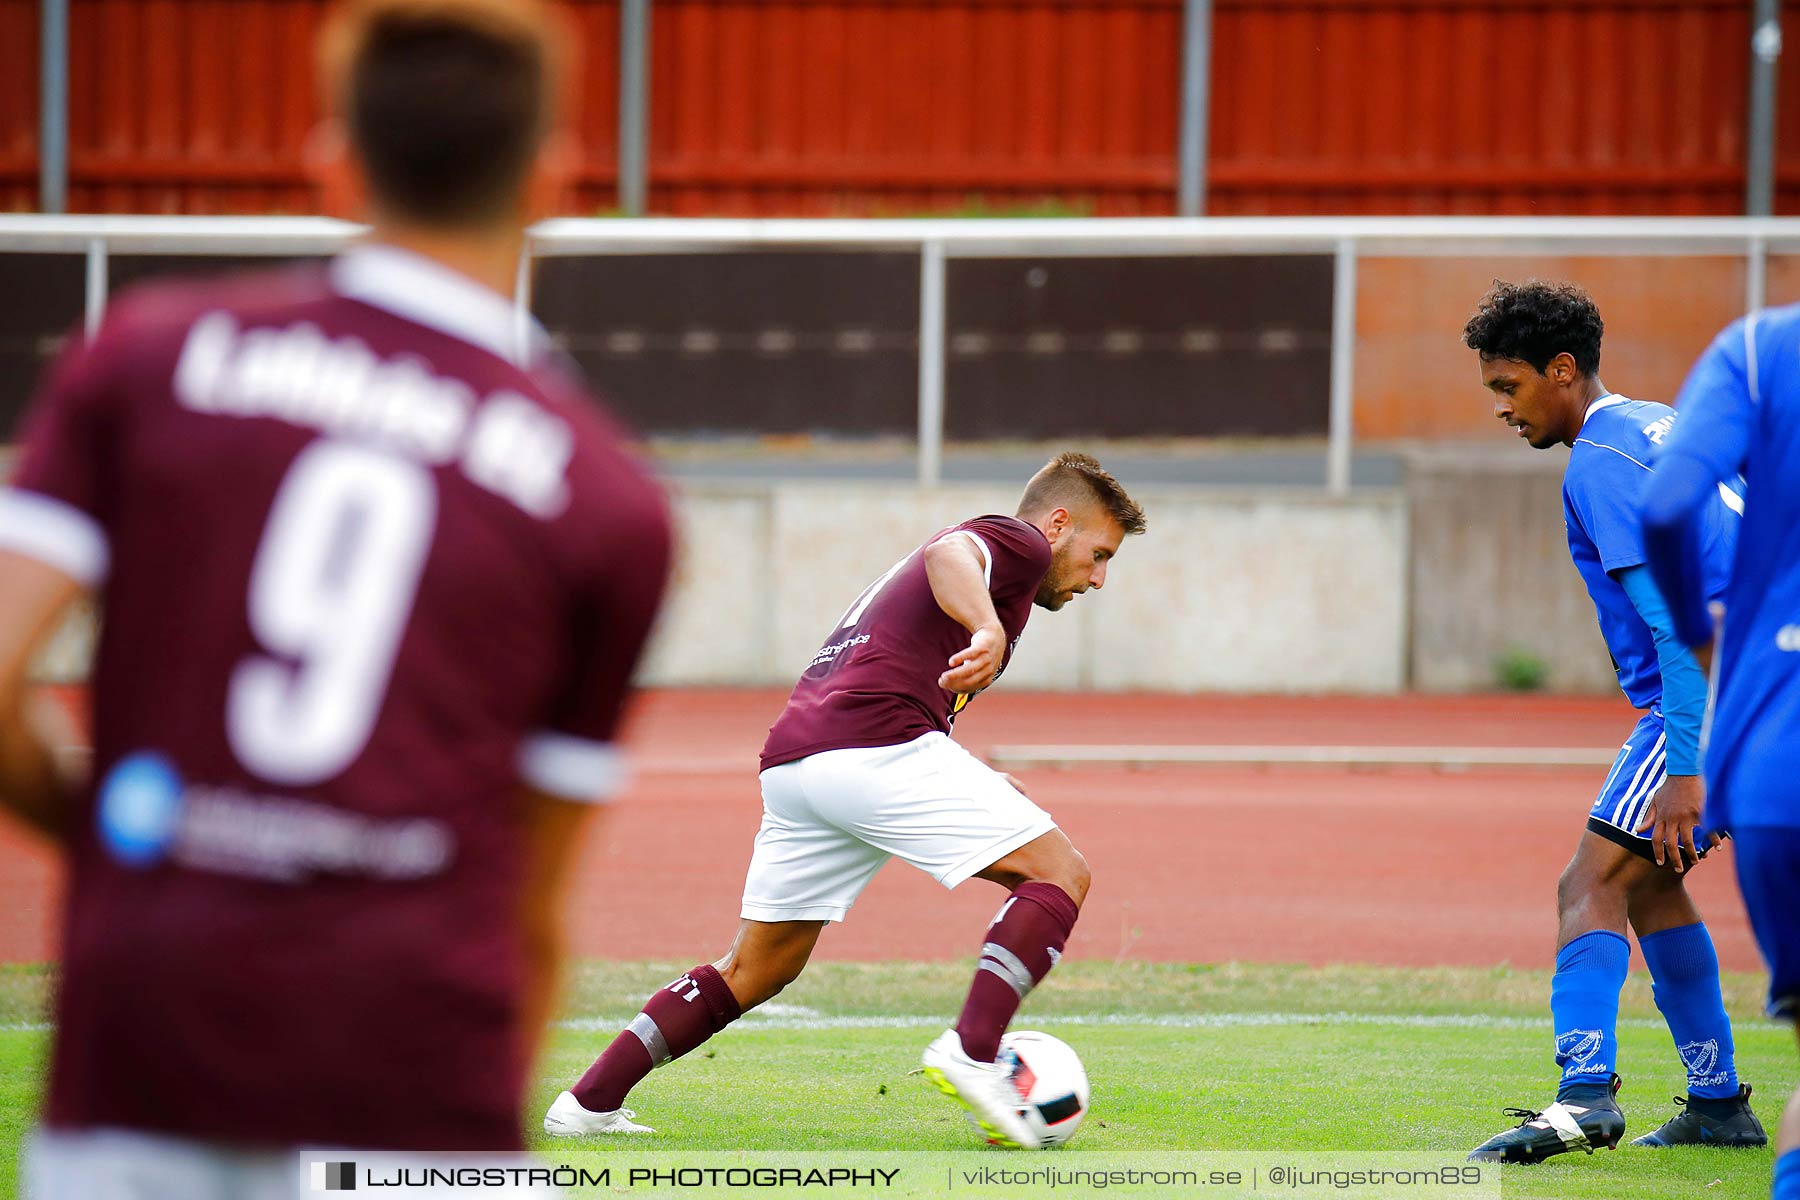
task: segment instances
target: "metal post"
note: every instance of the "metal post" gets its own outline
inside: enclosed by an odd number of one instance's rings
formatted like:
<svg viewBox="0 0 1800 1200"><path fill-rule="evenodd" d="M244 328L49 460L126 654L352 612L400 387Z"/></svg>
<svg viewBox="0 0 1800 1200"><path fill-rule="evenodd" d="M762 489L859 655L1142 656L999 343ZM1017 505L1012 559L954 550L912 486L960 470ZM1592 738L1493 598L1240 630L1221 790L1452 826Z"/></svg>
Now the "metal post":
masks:
<svg viewBox="0 0 1800 1200"><path fill-rule="evenodd" d="M518 362L523 365L528 359L530 348L532 261L531 237L528 232L522 241L515 276L514 309L514 328L515 354Z"/></svg>
<svg viewBox="0 0 1800 1200"><path fill-rule="evenodd" d="M622 0L620 8L618 176L618 206L625 216L642 216L647 208L648 176L648 122L650 71L650 0Z"/></svg>
<svg viewBox="0 0 1800 1200"><path fill-rule="evenodd" d="M928 240L921 247L921 278L919 346L918 469L918 482L921 487L935 487L941 480L944 414L946 298L946 278L944 248L942 241Z"/></svg>
<svg viewBox="0 0 1800 1200"><path fill-rule="evenodd" d="M1338 241L1334 259L1334 281L1331 338L1329 428L1326 482L1330 495L1341 497L1348 494L1351 480L1351 464L1353 403L1353 376L1356 332L1357 250L1353 239L1345 238Z"/></svg>
<svg viewBox="0 0 1800 1200"><path fill-rule="evenodd" d="M89 241L86 258L85 313L85 329L88 337L92 338L99 329L108 298L108 252L104 239L94 238Z"/></svg>
<svg viewBox="0 0 1800 1200"><path fill-rule="evenodd" d="M1775 129L1778 82L1778 61L1782 47L1779 0L1755 0L1751 49L1748 131L1748 157L1745 210L1750 216L1767 216L1772 213L1775 187Z"/></svg>
<svg viewBox="0 0 1800 1200"><path fill-rule="evenodd" d="M1766 238L1759 233L1749 237L1746 253L1746 281L1745 314L1753 314L1761 311L1766 305L1767 253Z"/></svg>
<svg viewBox="0 0 1800 1200"><path fill-rule="evenodd" d="M40 208L43 213L60 214L67 210L68 147L68 0L41 0L40 83Z"/></svg>
<svg viewBox="0 0 1800 1200"><path fill-rule="evenodd" d="M1184 43L1180 110L1178 213L1182 216L1199 216L1205 208L1207 142L1209 127L1212 0L1186 0L1184 16Z"/></svg>

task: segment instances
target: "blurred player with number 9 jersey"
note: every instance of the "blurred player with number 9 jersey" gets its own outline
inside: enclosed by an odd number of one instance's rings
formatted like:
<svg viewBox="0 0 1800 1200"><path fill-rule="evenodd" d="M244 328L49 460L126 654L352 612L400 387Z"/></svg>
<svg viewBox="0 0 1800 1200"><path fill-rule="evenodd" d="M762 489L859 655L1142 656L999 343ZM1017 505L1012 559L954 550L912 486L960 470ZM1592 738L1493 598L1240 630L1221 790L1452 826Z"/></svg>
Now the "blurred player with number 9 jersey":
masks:
<svg viewBox="0 0 1800 1200"><path fill-rule="evenodd" d="M524 1076L548 1004L560 897L579 825L617 785L616 722L666 581L671 539L664 497L540 330L519 328L508 298L527 220L555 197L564 33L546 7L498 0L370 0L339 9L322 44L330 110L325 182L373 223L372 236L325 266L143 288L119 297L95 339L63 356L33 414L12 489L0 494L0 798L62 844L70 877L48 1101L27 1174L37 1196L238 1195L293 1178L284 1145L486 1150L517 1149ZM104 617L92 682L92 779L65 779L22 713L26 663L82 592L98 596Z"/></svg>

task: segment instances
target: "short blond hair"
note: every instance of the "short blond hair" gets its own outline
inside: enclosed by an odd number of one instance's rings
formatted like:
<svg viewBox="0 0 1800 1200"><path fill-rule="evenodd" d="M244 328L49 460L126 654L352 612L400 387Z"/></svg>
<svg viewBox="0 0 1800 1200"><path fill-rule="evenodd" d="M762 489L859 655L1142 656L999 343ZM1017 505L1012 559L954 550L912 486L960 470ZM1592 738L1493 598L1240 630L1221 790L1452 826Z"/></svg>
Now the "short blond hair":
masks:
<svg viewBox="0 0 1800 1200"><path fill-rule="evenodd" d="M1030 520L1058 507L1072 510L1096 502L1129 535L1142 534L1146 527L1145 514L1114 477L1089 455L1071 451L1057 456L1036 473L1027 485L1020 501L1017 515Z"/></svg>
<svg viewBox="0 0 1800 1200"><path fill-rule="evenodd" d="M332 10L318 45L319 77L326 111L344 124L377 201L399 216L432 226L483 224L514 209L537 151L556 122L562 94L573 65L571 43L561 16L542 0L344 0Z"/></svg>

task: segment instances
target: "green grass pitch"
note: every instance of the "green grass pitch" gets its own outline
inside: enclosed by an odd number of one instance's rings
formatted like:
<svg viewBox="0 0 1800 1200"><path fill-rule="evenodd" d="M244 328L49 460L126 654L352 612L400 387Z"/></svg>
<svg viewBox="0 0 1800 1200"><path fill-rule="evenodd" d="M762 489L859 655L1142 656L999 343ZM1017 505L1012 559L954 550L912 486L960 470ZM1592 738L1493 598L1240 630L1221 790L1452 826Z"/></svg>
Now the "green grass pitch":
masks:
<svg viewBox="0 0 1800 1200"><path fill-rule="evenodd" d="M1541 1106L1552 1097L1546 973L1505 970L1179 965L1066 963L1030 1001L1017 1024L1062 1036L1083 1054L1095 1096L1087 1123L1057 1161L1088 1153L1194 1149L1259 1151L1466 1150L1510 1123L1498 1111L1506 1105ZM960 1110L911 1074L923 1045L952 1019L968 975L963 964L818 964L762 1014L752 1014L696 1054L648 1078L629 1101L659 1137L609 1140L596 1147L617 1154L736 1149L800 1151L964 1150L977 1143ZM1766 1196L1772 1156L1768 1151L1622 1149L1505 1171L1505 1197L1760 1199ZM564 1020L547 1043L526 1108L531 1127L557 1091L578 1075L646 995L688 963L580 964L572 973ZM48 1034L42 1028L43 971L0 969L0 1195L16 1194L17 1150L33 1119ZM1629 1138L1653 1128L1674 1111L1669 1098L1683 1090L1680 1066L1640 974L1626 988L1619 1029ZM1756 1109L1771 1129L1800 1069L1791 1031L1759 1017L1759 979L1734 975L1726 980L1742 1076L1756 1085ZM534 1134L533 1143L567 1151L591 1147Z"/></svg>

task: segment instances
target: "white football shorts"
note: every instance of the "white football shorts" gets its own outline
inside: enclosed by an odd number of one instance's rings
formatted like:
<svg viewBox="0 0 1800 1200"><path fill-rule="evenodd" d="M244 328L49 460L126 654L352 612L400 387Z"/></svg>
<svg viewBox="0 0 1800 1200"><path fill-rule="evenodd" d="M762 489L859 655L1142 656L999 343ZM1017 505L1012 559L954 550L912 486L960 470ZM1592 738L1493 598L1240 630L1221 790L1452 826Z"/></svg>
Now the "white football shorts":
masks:
<svg viewBox="0 0 1800 1200"><path fill-rule="evenodd" d="M741 917L756 921L843 920L859 895L890 857L898 857L952 888L1055 827L1053 818L947 735L935 731L898 746L829 750L761 772L764 813L746 880Z"/></svg>

